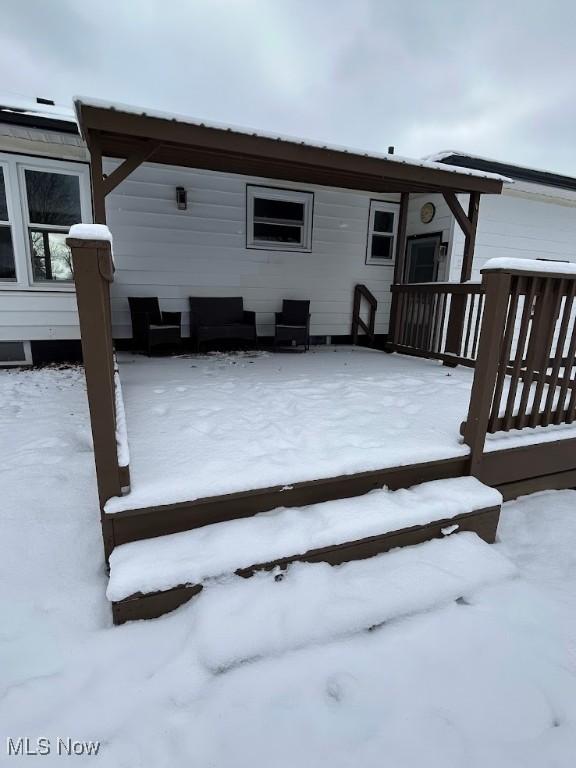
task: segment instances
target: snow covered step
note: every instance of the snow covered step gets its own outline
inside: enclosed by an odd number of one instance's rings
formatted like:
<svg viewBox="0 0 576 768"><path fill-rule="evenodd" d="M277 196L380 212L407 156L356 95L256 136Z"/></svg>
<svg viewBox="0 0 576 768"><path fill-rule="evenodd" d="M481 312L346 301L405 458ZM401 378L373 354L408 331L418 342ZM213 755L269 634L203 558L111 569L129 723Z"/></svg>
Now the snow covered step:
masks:
<svg viewBox="0 0 576 768"><path fill-rule="evenodd" d="M369 557L396 547L414 544L442 535L442 529L453 524L464 530L476 531L488 541L494 538L502 495L471 477L463 477L429 482L412 488L393 491L382 489L362 496L297 508L282 508L266 513L188 531L122 545L115 548L110 558L110 579L106 596L115 604L115 620L119 622L134 618L159 615L176 607L196 593L205 581L223 575L296 560L325 561L333 564ZM143 596L150 602L148 610L133 604Z"/></svg>
<svg viewBox="0 0 576 768"><path fill-rule="evenodd" d="M327 564L293 563L280 579L274 572L261 571L248 580L234 575L221 582L207 584L194 605L195 634L201 658L211 669L221 670L243 661L281 653L314 643L322 643L402 617L429 610L469 595L480 588L512 576L517 571L510 561L473 533L460 533L364 560L333 567Z"/></svg>

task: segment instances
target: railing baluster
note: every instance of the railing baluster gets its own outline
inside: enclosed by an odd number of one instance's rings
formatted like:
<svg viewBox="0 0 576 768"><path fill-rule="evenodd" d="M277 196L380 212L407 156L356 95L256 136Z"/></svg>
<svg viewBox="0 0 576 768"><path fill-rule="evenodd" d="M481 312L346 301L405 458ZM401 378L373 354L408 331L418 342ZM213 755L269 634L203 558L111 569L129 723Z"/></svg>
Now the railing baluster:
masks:
<svg viewBox="0 0 576 768"><path fill-rule="evenodd" d="M545 386L558 309L561 297L559 291L561 281L551 278L546 280L548 290L545 294L539 317L539 333L537 337L539 346L534 347L534 356L538 362L539 371L536 380L536 386L529 421L529 427L537 427L540 422L540 405Z"/></svg>
<svg viewBox="0 0 576 768"><path fill-rule="evenodd" d="M508 367L515 328L515 324L519 293L519 289L518 278L513 277L511 281L510 292L510 298L506 320L505 330L501 348L499 364L490 417L488 427L488 431L492 433L497 431L500 411L500 406L506 373ZM498 343L495 339L493 343Z"/></svg>
<svg viewBox="0 0 576 768"><path fill-rule="evenodd" d="M514 408L520 373L524 359L524 352L530 324L532 308L537 282L535 278L525 278L522 285L524 292L524 302L519 333L509 387L504 417L503 429L508 432L512 427L514 412Z"/></svg>
<svg viewBox="0 0 576 768"><path fill-rule="evenodd" d="M563 359L563 353L570 321L576 288L576 283L572 282L570 285L566 280L561 281L560 291L560 295L564 297L564 304L561 323L555 351L554 361L551 374L548 383L548 391L543 415L541 421L541 426L547 426L551 423L555 397L560 370ZM564 404L558 398L557 405L557 409L564 411Z"/></svg>

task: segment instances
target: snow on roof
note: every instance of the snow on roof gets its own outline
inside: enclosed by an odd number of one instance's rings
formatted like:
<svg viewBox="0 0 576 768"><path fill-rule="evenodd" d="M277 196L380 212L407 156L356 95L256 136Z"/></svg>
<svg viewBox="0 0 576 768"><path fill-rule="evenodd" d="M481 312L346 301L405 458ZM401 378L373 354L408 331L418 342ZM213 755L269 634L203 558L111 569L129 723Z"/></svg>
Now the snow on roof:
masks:
<svg viewBox="0 0 576 768"><path fill-rule="evenodd" d="M3 94L0 90L0 110L20 114L24 114L32 116L64 121L74 123L76 122L75 114L73 109L57 104L50 104L38 103L36 99L12 94Z"/></svg>
<svg viewBox="0 0 576 768"><path fill-rule="evenodd" d="M512 180L498 174L459 167L436 162L428 159L418 159L370 151L287 135L262 131L235 125L216 122L179 114L152 110L127 104L111 102L78 96L73 98L78 123L81 129L80 108L84 106L109 110L146 117L172 121L197 126L238 133L329 150L407 165L435 170L452 172L462 176L467 176L483 178L506 182Z"/></svg>
<svg viewBox="0 0 576 768"><path fill-rule="evenodd" d="M422 157L422 160L429 162L440 163L444 164L442 160L457 156L470 159L472 161L479 161L496 165L512 167L516 169L531 172L546 174L553 176L562 175L567 176L559 172L533 166L529 166L510 161L501 160L458 150L445 150ZM573 178L576 182L576 177L566 176L569 178Z"/></svg>

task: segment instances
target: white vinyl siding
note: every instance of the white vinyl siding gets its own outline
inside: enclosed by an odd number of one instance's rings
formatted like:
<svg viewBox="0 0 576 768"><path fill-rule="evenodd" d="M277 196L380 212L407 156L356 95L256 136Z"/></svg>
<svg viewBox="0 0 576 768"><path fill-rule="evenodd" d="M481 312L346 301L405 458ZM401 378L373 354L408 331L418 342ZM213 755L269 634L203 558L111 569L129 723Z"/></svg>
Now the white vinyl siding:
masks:
<svg viewBox="0 0 576 768"><path fill-rule="evenodd" d="M472 275L472 280L479 280L481 268L487 260L494 257L537 258L565 260L576 263L576 201L556 201L550 198L540 200L537 196L520 194L512 189L506 189L502 196L482 195L481 200ZM451 280L458 280L463 257L464 237L457 224L454 231L450 276ZM458 197L462 205L467 209L467 195ZM543 188L549 196L552 189Z"/></svg>
<svg viewBox="0 0 576 768"><path fill-rule="evenodd" d="M354 285L364 282L379 301L376 333L387 332L392 272L389 265L365 265L370 200L375 194L280 182L283 188L314 193L311 252L246 248L246 185L278 187L279 181L237 175L150 164L144 164L107 198L107 219L114 238L114 248L117 270L112 290L113 325L115 337L131 337L131 330L127 296L158 295L162 309L183 311L183 333L189 334L188 296L243 296L246 309L256 310L259 335L274 335L274 312L280 310L282 298L311 299L311 335L316 336L349 335ZM174 192L177 186L185 186L188 196L187 211L177 211ZM383 201L398 202L399 195L381 195ZM105 171L109 173L117 164L106 160Z"/></svg>

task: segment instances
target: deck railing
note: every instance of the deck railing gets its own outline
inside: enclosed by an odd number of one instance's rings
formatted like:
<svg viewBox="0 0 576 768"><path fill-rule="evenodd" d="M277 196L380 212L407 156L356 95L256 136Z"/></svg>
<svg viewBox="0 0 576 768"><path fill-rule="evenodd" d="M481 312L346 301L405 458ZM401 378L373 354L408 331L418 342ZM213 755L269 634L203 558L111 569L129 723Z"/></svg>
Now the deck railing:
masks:
<svg viewBox="0 0 576 768"><path fill-rule="evenodd" d="M484 305L484 286L479 283L423 283L393 285L391 289L395 295L394 305L396 314L393 325L393 336L389 345L390 350L421 357L441 360L448 364L474 365L478 349L479 335Z"/></svg>
<svg viewBox="0 0 576 768"><path fill-rule="evenodd" d="M121 388L115 362L112 335L110 303L110 288L114 271L110 243L104 240L86 240L73 238L66 239L72 255L82 346L83 357L90 414L105 553L107 558L114 545L112 527L104 511L104 505L110 498L129 491L130 479Z"/></svg>
<svg viewBox="0 0 576 768"><path fill-rule="evenodd" d="M356 284L354 294L351 331L352 343L357 345L359 336L359 330L363 330L372 345L375 340L375 319L378 303L376 298L364 284ZM368 323L362 318L363 300L365 301L368 309Z"/></svg>
<svg viewBox="0 0 576 768"><path fill-rule="evenodd" d="M483 270L483 282L486 292L486 303L481 328L478 354L468 416L461 429L465 442L471 447L473 468L479 466L487 433L574 423L576 419L576 379L572 376L576 363L576 273L551 273L535 262L530 270L530 265L516 269L494 268Z"/></svg>

